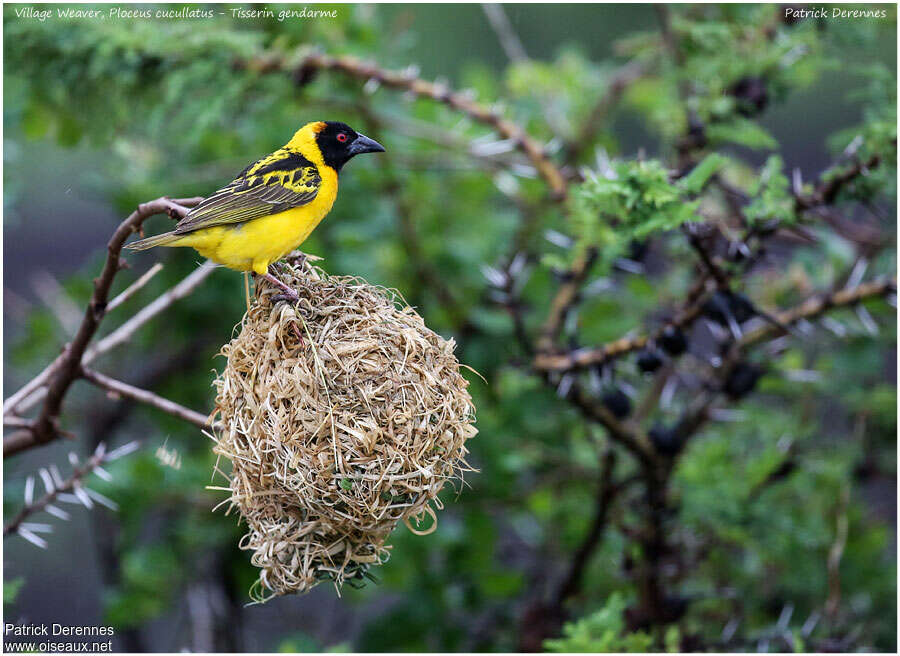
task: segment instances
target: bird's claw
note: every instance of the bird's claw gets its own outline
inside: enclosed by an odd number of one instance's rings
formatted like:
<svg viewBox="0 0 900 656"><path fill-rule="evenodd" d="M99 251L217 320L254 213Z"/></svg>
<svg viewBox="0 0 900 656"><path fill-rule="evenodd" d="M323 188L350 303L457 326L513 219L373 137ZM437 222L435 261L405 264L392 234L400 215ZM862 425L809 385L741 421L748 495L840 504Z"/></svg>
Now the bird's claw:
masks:
<svg viewBox="0 0 900 656"><path fill-rule="evenodd" d="M286 301L293 305L299 302L299 296L296 292L288 293L286 291L273 296L272 295L271 300L273 304L282 301Z"/></svg>

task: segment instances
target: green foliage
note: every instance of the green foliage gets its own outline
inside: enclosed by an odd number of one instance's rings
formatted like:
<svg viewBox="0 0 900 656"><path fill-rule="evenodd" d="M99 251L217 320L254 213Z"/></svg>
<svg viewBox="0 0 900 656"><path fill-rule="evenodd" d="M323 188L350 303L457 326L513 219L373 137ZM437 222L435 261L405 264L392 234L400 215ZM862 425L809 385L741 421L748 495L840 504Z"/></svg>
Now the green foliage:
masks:
<svg viewBox="0 0 900 656"><path fill-rule="evenodd" d="M561 653L605 653L616 652L639 653L649 651L654 642L652 637L642 631L628 633L622 616L627 604L621 593L613 593L601 609L578 621L565 624L563 628L563 637L559 639L546 640L544 644L547 651Z"/></svg>
<svg viewBox="0 0 900 656"><path fill-rule="evenodd" d="M773 221L789 225L797 220L795 208L795 202L790 187L790 182L783 171L784 164L780 156L772 155L767 160L760 172L758 179L751 188L750 193L752 199L745 210L745 215L751 224L755 224Z"/></svg>
<svg viewBox="0 0 900 656"><path fill-rule="evenodd" d="M743 146L753 149L773 149L777 147L777 142L769 132L755 122L739 117L735 117L725 121L711 124L706 131L707 136L713 146L729 143Z"/></svg>
<svg viewBox="0 0 900 656"><path fill-rule="evenodd" d="M113 593L106 603L105 622L118 629L140 626L163 612L169 607L176 582L183 579L184 575L173 551L161 544L142 548L136 548L129 551L122 562L122 588Z"/></svg>
<svg viewBox="0 0 900 656"><path fill-rule="evenodd" d="M25 582L24 577L16 577L16 578L3 581L3 602L4 608L8 605L13 604Z"/></svg>
<svg viewBox="0 0 900 656"><path fill-rule="evenodd" d="M793 207L792 167L802 167L806 193L822 169L826 181L875 156L880 164L840 192L835 210L849 221L877 224L890 245L870 261L866 277L896 274L894 215L872 220L865 203L884 213L896 203L896 78L890 48L896 40L895 8L888 19L784 23L776 5L669 6L670 44L661 36L654 8L635 7L642 20L620 26L609 50L596 50L598 22L585 22L586 37L545 56L526 42L531 59L510 64L469 51L484 40L475 30L465 46L423 62L424 77L442 76L527 129L558 163L574 144L582 148L566 205L552 204L524 158L485 127L443 105L323 71L301 87L288 74L263 74L235 64L268 52L293 59L311 47L370 59L397 70L431 55L430 31L408 21L425 9L347 5L334 21L233 21L227 16L199 22L39 21L19 19L5 6L4 162L6 231L43 219L45 231L65 233L74 196L95 194L115 217L158 195L206 195L310 119L340 117L389 146L383 158L348 165L333 212L304 245L331 273L356 275L401 291L434 330L457 340L460 359L486 378L469 375L481 433L471 444L473 472L457 490L446 489L436 532L420 538L401 528L391 537L392 559L374 572L380 581L335 600L326 585L308 597L246 610L247 591L259 574L238 546L243 527L216 505L224 498L209 440L192 427L146 407L122 406L80 382L66 401L63 427L77 431L79 444L141 440L142 450L110 466L113 481L90 483L121 506L105 519L113 544L97 560L109 579L102 596L104 619L119 629L165 626L192 586L214 583L231 605L232 616L260 612L283 623L255 643L277 651L516 651L523 605L571 561L591 523L603 436L552 388L530 373L509 311L493 302L481 271L517 251L528 255L518 287L527 332L535 334L558 284L549 266L566 267L577 249L597 248L599 262L563 337L579 348L654 329L677 310L691 286L698 261L677 228L690 221L709 221L737 240L745 229L732 219L721 179L749 198L742 212L752 226L803 224L816 241L797 247L786 241L740 280L740 289L764 309L788 308L820 290L842 285L859 252L850 240ZM790 602L793 648L819 649L829 634L823 623L808 635L801 630L810 613L821 611L829 589L827 561L842 511L850 527L840 566L842 602L833 630L858 649L896 650L896 572L890 523L871 500L896 476L896 379L889 361L896 349L896 311L879 299L866 304L881 332L870 336L851 307L831 315L848 333L840 339L818 324L812 334L787 338L787 351L753 355L768 370L756 393L734 405L736 421L711 421L678 457L665 533L677 548L670 591L693 599L680 621L647 633L627 633L623 613L640 592L631 570L642 554L624 527L637 526L646 505L640 488L626 490L586 569L580 595L567 603L578 618L545 647L554 651L671 651L694 643L717 649L723 626L739 613L742 623L731 649L753 651ZM96 366L202 412L211 409L211 370L225 364L215 354L245 310L242 276L222 270ZM5 383L11 390L45 365L71 336L49 309L8 316ZM104 335L195 267L197 255L174 249L130 255L113 291L120 291L157 260L166 266L135 298L103 320ZM694 385L715 345L691 333L692 353L679 361L679 381L670 401L646 419L672 425L699 391ZM635 405L652 389L629 355L603 371L580 372L574 380L586 390L613 385L635 389ZM103 258L102 238L90 254L59 263L73 272L63 288L82 308ZM622 58L636 58L646 69L608 108L594 116L598 101L611 97ZM303 609L330 605L353 618L351 634L330 634ZM430 11L486 29L480 7L434 5ZM623 272L613 265L636 245L648 245L644 276ZM6 462L6 511L18 509L24 473ZM28 581L48 575L30 551L16 560ZM552 21L524 7L515 10L543 38ZM27 611L14 598L21 576L3 588L7 615ZM542 239L548 229L566 235L577 247L564 250ZM640 471L623 452L616 477L626 480ZM808 167L827 140L835 163ZM48 188L73 191L40 213ZM179 468L164 465L155 454L161 446L178 454ZM146 225L149 234L168 229L169 219L157 216ZM750 79L766 102L737 92ZM690 121L695 123L693 151L684 144ZM807 121L810 129L786 146Z"/></svg>
<svg viewBox="0 0 900 656"><path fill-rule="evenodd" d="M699 201L684 201L684 189L670 182L668 170L657 160L613 163L609 170L595 174L572 191L570 219L581 249L591 246L599 249L607 263L622 253L632 240L645 238L653 233L673 229L694 218ZM696 177L691 184L698 183Z"/></svg>

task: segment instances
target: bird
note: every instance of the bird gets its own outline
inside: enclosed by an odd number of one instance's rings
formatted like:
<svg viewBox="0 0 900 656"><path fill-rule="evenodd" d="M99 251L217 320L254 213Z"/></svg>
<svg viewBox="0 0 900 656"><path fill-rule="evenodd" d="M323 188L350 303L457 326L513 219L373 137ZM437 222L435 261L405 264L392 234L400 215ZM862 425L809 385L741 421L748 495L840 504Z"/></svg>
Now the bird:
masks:
<svg viewBox="0 0 900 656"><path fill-rule="evenodd" d="M159 246L194 248L203 256L230 269L256 273L283 291L277 298L297 302L298 293L269 272L269 267L302 244L332 208L338 192L338 176L343 166L356 155L386 151L382 145L340 121L315 121L303 125L283 147L249 165L232 181L188 211L172 231L133 242L125 247L139 251Z"/></svg>

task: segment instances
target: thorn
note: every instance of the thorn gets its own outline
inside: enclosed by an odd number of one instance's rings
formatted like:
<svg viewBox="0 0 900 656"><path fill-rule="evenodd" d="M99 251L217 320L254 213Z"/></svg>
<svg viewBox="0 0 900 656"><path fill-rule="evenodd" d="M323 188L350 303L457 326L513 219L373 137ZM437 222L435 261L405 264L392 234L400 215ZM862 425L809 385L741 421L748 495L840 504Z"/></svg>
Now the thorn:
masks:
<svg viewBox="0 0 900 656"><path fill-rule="evenodd" d="M93 471L98 477L107 482L110 482L112 479L112 475L106 470L99 466L96 466Z"/></svg>
<svg viewBox="0 0 900 656"><path fill-rule="evenodd" d="M52 494L56 489L51 476L47 469L42 468L39 472L41 478L44 485L45 489L48 494Z"/></svg>
<svg viewBox="0 0 900 656"><path fill-rule="evenodd" d="M589 371L589 381L591 390L595 395L599 395L602 389L603 385L602 377L598 372L596 367L592 367Z"/></svg>
<svg viewBox="0 0 900 656"><path fill-rule="evenodd" d="M851 289L857 287L862 281L868 266L868 259L861 257L856 262L851 272L845 285L845 289Z"/></svg>
<svg viewBox="0 0 900 656"><path fill-rule="evenodd" d="M643 264L627 258L617 258L614 263L615 267L628 273L637 274L643 274L645 270Z"/></svg>
<svg viewBox="0 0 900 656"><path fill-rule="evenodd" d="M509 275L515 278L524 270L525 265L527 262L527 256L522 252L517 252L513 258L508 268Z"/></svg>
<svg viewBox="0 0 900 656"><path fill-rule="evenodd" d="M574 382L574 377L571 373L566 373L562 378L557 388L557 393L560 398L566 398L571 390Z"/></svg>
<svg viewBox="0 0 900 656"><path fill-rule="evenodd" d="M377 78L373 77L367 80L363 87L363 92L368 95L372 95L381 87L381 82Z"/></svg>
<svg viewBox="0 0 900 656"><path fill-rule="evenodd" d="M796 322L796 328L802 333L807 336L813 335L815 331L814 327L807 319L803 318Z"/></svg>
<svg viewBox="0 0 900 656"><path fill-rule="evenodd" d="M785 630L787 627L794 610L794 605L789 601L784 607L780 615L776 625L776 630L780 632Z"/></svg>
<svg viewBox="0 0 900 656"><path fill-rule="evenodd" d="M716 408L709 411L709 416L713 421L733 423L745 421L746 419L746 413L739 410L735 410L724 408Z"/></svg>
<svg viewBox="0 0 900 656"><path fill-rule="evenodd" d="M822 381L822 375L820 372L813 370L789 370L785 372L784 377L788 380L795 382L806 383L814 383Z"/></svg>
<svg viewBox="0 0 900 656"><path fill-rule="evenodd" d="M65 483L61 475L57 466L54 463L50 468L50 472L54 482L57 487L62 487Z"/></svg>
<svg viewBox="0 0 900 656"><path fill-rule="evenodd" d="M842 153L842 156L846 158L850 158L854 156L863 143L863 139L862 135L856 135L852 141L847 146Z"/></svg>
<svg viewBox="0 0 900 656"><path fill-rule="evenodd" d="M132 441L115 449L107 454L104 459L107 461L112 461L118 459L135 451L140 447L140 443L137 441Z"/></svg>
<svg viewBox="0 0 900 656"><path fill-rule="evenodd" d="M821 617L820 611L814 610L801 627L801 634L805 639L813 632Z"/></svg>
<svg viewBox="0 0 900 656"><path fill-rule="evenodd" d="M846 336L847 330L845 326L831 317L822 317L821 323L823 326L838 337L842 338Z"/></svg>
<svg viewBox="0 0 900 656"><path fill-rule="evenodd" d="M666 382L660 396L660 406L664 408L670 407L678 382L675 377L670 377Z"/></svg>
<svg viewBox="0 0 900 656"><path fill-rule="evenodd" d="M736 632L740 624L740 618L734 617L728 621L723 629L720 640L723 643L728 643Z"/></svg>
<svg viewBox="0 0 900 656"><path fill-rule="evenodd" d="M116 503L107 497L89 488L84 488L88 496L92 498L100 504L108 508L113 511L118 511L119 507Z"/></svg>
<svg viewBox="0 0 900 656"><path fill-rule="evenodd" d="M500 305L506 305L509 303L510 299L508 294L500 290L493 289L488 293L489 300L493 303Z"/></svg>
<svg viewBox="0 0 900 656"><path fill-rule="evenodd" d="M637 398L638 393L636 388L630 384L624 381L620 381L619 384L620 389L628 396L632 399Z"/></svg>
<svg viewBox="0 0 900 656"><path fill-rule="evenodd" d="M597 278L597 279L588 284L582 289L582 297L591 297L614 288L614 284L609 278Z"/></svg>
<svg viewBox="0 0 900 656"><path fill-rule="evenodd" d="M22 537L36 546L42 549L47 549L48 543L42 538L29 531L21 526L17 529L17 533Z"/></svg>
<svg viewBox="0 0 900 656"><path fill-rule="evenodd" d="M879 334L878 326L866 308L861 304L856 306L856 314L864 328L870 335L875 336Z"/></svg>
<svg viewBox="0 0 900 656"><path fill-rule="evenodd" d="M67 512L56 506L52 505L45 506L45 511L49 514L58 518L64 521L68 521L70 519L71 515Z"/></svg>
<svg viewBox="0 0 900 656"><path fill-rule="evenodd" d="M76 498L87 508L92 509L94 505L90 498L83 488L80 483L76 483L73 488L73 492Z"/></svg>
<svg viewBox="0 0 900 656"><path fill-rule="evenodd" d="M547 241L554 245L564 249L569 249L574 245L574 241L571 238L564 234L555 230L550 229L545 231L544 236Z"/></svg>
<svg viewBox="0 0 900 656"><path fill-rule="evenodd" d="M505 273L493 267L486 265L482 265L480 268L483 276L496 288L503 289L507 283L507 277Z"/></svg>
<svg viewBox="0 0 900 656"><path fill-rule="evenodd" d="M30 506L33 502L33 497L35 480L33 476L28 476L26 480L24 498L25 506Z"/></svg>

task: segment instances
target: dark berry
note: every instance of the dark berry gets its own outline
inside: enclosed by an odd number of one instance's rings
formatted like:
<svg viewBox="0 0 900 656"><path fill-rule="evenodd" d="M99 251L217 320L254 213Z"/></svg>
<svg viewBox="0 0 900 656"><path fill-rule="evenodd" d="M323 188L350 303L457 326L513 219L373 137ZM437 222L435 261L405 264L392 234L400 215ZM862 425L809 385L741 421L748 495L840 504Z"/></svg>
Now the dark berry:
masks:
<svg viewBox="0 0 900 656"><path fill-rule="evenodd" d="M679 595L669 595L664 598L662 606L662 620L668 623L672 623L676 622L682 618L687 610L690 602L689 598Z"/></svg>
<svg viewBox="0 0 900 656"><path fill-rule="evenodd" d="M643 260L647 253L649 245L649 241L645 240L641 241L637 240L632 240L629 244L628 259L638 262Z"/></svg>
<svg viewBox="0 0 900 656"><path fill-rule="evenodd" d="M656 450L661 454L668 456L675 456L681 450L682 442L677 430L660 424L655 424L648 432L649 437Z"/></svg>
<svg viewBox="0 0 900 656"><path fill-rule="evenodd" d="M762 368L756 365L744 362L739 362L731 371L725 383L724 388L725 393L733 399L739 399L752 391L755 387L759 379L764 373Z"/></svg>
<svg viewBox="0 0 900 656"><path fill-rule="evenodd" d="M637 357L637 366L641 372L651 373L662 367L663 361L659 353L654 349L647 348L640 351Z"/></svg>
<svg viewBox="0 0 900 656"><path fill-rule="evenodd" d="M755 307L748 297L739 293L731 293L730 298L730 308L733 315L738 322L742 323L754 317L757 313Z"/></svg>
<svg viewBox="0 0 900 656"><path fill-rule="evenodd" d="M769 96L765 80L759 77L751 76L747 76L737 81L729 91L735 98L737 102L737 111L744 116L749 117L756 115L763 111L769 102Z"/></svg>
<svg viewBox="0 0 900 656"><path fill-rule="evenodd" d="M666 353L674 357L683 354L687 349L688 344L684 333L681 329L674 326L666 326L657 341Z"/></svg>
<svg viewBox="0 0 900 656"><path fill-rule="evenodd" d="M744 322L756 315L756 311L751 301L742 294L726 291L717 291L706 301L703 307L703 312L705 316L721 325L728 325L730 316L739 324Z"/></svg>
<svg viewBox="0 0 900 656"><path fill-rule="evenodd" d="M601 401L606 408L618 419L625 419L631 412L631 402L628 396L617 388L607 392L602 396Z"/></svg>

